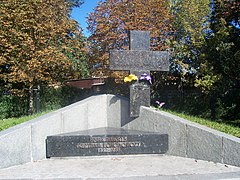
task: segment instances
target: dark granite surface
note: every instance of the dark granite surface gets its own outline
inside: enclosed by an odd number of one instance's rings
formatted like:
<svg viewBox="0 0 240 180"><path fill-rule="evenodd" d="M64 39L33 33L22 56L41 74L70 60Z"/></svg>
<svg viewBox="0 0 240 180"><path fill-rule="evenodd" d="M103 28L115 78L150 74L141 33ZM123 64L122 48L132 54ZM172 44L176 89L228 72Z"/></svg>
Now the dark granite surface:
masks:
<svg viewBox="0 0 240 180"><path fill-rule="evenodd" d="M131 103L130 110L130 117L138 117L139 115L140 110L140 106L144 106L149 107L150 105L150 86L146 85L143 85L139 83L137 83L130 86L130 105Z"/></svg>
<svg viewBox="0 0 240 180"><path fill-rule="evenodd" d="M169 53L166 51L150 51L150 31L130 31L130 41L129 39L130 45L129 44L130 50L114 50L110 51L110 66L109 66L111 70L129 70L133 74L139 77L144 73L150 75L150 71L169 71ZM140 106L150 106L150 87L146 88L146 86L137 81L132 85L130 87L130 117L138 117L140 110ZM146 85L149 86L149 84Z"/></svg>
<svg viewBox="0 0 240 180"><path fill-rule="evenodd" d="M141 50L141 51L132 50L126 51L122 51L112 50L110 53L110 57L111 61L110 65L110 69L117 70L128 70L155 71L169 71L169 63L168 61L169 57L169 53L164 51L163 52L155 51L145 51Z"/></svg>
<svg viewBox="0 0 240 180"><path fill-rule="evenodd" d="M57 135L55 136L48 136L46 141L47 145L47 157L59 157L82 156L88 156L115 155L138 154L162 154L167 152L168 148L168 135L149 132L137 131L131 130L127 130L120 128L98 128L89 130Z"/></svg>
<svg viewBox="0 0 240 180"><path fill-rule="evenodd" d="M131 31L130 32L130 46L129 46L131 50L150 50L150 32L148 31L141 31L133 30Z"/></svg>

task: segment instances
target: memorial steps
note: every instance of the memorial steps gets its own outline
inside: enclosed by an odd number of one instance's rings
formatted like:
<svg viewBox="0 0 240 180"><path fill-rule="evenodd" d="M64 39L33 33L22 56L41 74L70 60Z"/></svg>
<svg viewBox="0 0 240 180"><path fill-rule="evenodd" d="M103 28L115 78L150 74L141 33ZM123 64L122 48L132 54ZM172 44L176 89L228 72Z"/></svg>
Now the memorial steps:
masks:
<svg viewBox="0 0 240 180"><path fill-rule="evenodd" d="M14 166L4 169L0 169L0 179L37 180L68 180L66 179L91 180L95 179L102 180L162 180L224 180L240 180L240 167L228 166L223 164L187 158L155 154L156 155L149 154L147 155L126 155L92 156L65 158L52 158L38 161L16 166Z"/></svg>

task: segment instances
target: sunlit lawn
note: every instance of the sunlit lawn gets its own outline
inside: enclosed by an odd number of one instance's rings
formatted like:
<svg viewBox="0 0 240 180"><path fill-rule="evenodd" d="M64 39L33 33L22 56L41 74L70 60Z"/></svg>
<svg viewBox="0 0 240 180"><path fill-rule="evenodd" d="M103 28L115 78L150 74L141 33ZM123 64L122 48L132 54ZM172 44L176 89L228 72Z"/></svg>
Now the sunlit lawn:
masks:
<svg viewBox="0 0 240 180"><path fill-rule="evenodd" d="M16 125L30 120L36 118L45 114L51 111L45 111L47 112L43 112L32 115L20 117L21 118L12 118L0 120L0 131Z"/></svg>

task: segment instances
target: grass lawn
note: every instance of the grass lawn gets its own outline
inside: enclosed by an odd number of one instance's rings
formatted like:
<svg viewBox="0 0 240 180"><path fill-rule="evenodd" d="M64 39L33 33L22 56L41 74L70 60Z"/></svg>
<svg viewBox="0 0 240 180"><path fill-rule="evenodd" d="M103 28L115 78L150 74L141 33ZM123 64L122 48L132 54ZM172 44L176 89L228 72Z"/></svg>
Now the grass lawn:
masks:
<svg viewBox="0 0 240 180"><path fill-rule="evenodd" d="M16 125L30 120L36 118L49 112L51 111L45 111L47 112L43 112L35 114L29 116L25 116L18 118L12 118L0 120L0 131L1 131L8 128Z"/></svg>
<svg viewBox="0 0 240 180"><path fill-rule="evenodd" d="M201 118L194 116L187 115L183 113L180 113L172 111L166 110L166 112L167 112L180 117L188 120L194 122L204 125L211 128L225 133L230 134L232 135L240 138L240 127L239 127L236 125L233 124L239 124L240 120L234 122L233 121L231 126L230 121L228 124L224 122L210 120Z"/></svg>

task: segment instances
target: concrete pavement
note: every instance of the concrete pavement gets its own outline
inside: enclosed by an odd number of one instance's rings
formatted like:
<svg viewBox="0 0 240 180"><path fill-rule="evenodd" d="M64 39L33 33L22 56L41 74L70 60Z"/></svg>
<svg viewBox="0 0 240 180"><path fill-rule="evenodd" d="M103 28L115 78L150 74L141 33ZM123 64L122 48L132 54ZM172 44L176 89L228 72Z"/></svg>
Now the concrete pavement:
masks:
<svg viewBox="0 0 240 180"><path fill-rule="evenodd" d="M11 167L0 170L0 179L57 179L84 179L82 180L91 179L113 179L117 180L126 179L139 180L137 179L164 180L180 180L187 179L191 180L195 179L204 180L204 179L211 180L217 179L222 180L226 179L231 180L240 180L240 167L231 166L222 164L187 158L163 155L125 155L121 156L106 156L73 158L53 159L47 159L21 165Z"/></svg>

